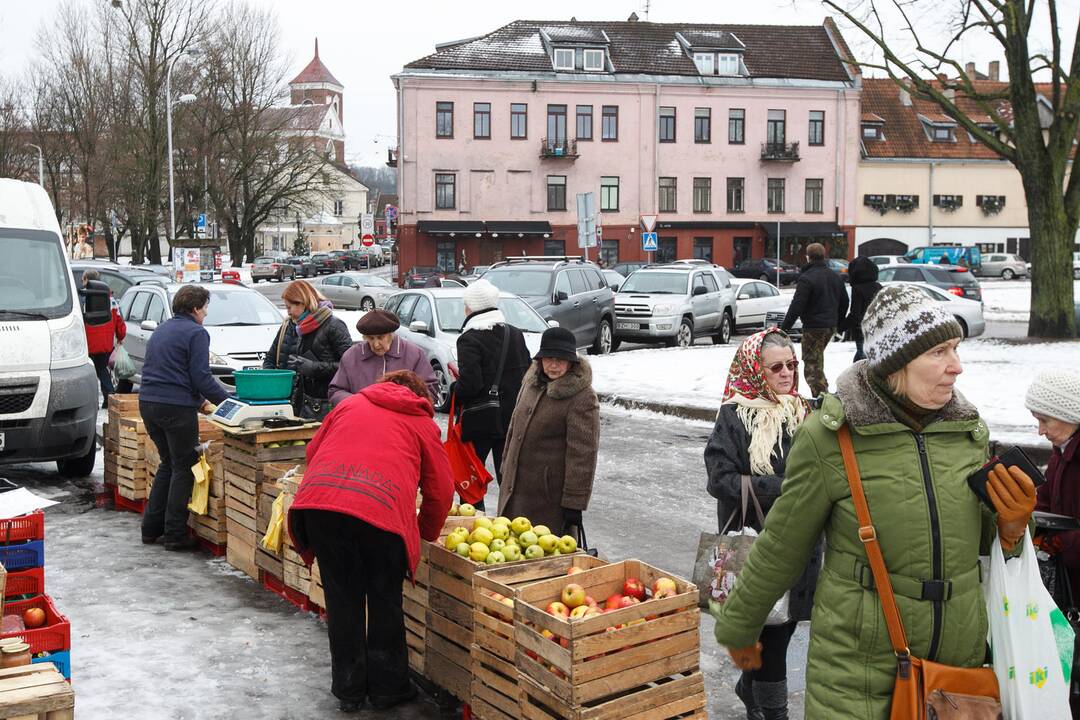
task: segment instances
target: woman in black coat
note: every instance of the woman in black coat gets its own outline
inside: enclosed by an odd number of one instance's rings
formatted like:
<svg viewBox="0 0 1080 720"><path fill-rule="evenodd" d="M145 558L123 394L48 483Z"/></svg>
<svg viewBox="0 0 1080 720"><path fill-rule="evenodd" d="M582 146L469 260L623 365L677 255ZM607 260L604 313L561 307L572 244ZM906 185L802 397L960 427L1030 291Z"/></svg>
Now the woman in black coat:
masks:
<svg viewBox="0 0 1080 720"><path fill-rule="evenodd" d="M840 329L847 332L848 336L856 342L856 353L852 362L861 360L865 358L863 350L863 334L861 325L867 306L881 288L878 278L879 270L877 265L867 257L861 256L854 259L850 264L848 270L848 275L851 286L851 301L848 314L842 321Z"/></svg>
<svg viewBox="0 0 1080 720"><path fill-rule="evenodd" d="M283 323L264 360L263 367L269 369L291 369L297 372L298 379L292 400L295 415L303 418L320 420L331 410L328 395L329 384L337 371L341 358L352 345L351 337L345 323L332 315L332 305L306 281L297 280L290 283L282 294L289 318Z"/></svg>

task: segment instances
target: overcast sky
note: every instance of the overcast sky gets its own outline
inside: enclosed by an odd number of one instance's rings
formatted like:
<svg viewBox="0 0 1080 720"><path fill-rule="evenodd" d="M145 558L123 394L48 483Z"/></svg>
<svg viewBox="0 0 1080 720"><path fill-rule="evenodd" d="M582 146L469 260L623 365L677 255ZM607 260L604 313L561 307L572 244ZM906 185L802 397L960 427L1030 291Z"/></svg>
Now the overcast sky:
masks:
<svg viewBox="0 0 1080 720"><path fill-rule="evenodd" d="M345 88L346 157L352 164L375 165L385 162L385 149L395 133L395 93L389 77L408 62L433 52L436 43L484 34L516 19L591 20L624 20L634 11L645 20L644 3L637 0L575 0L452 2L397 0L374 3L351 0L248 0L276 13L281 29L282 51L291 60L289 80L311 60L315 36L319 37L320 57ZM699 0L653 0L648 19L659 22L753 23L760 24L820 24L827 13L818 0L764 0L703 2ZM63 0L0 0L0 75L20 75L35 52L39 27L52 19ZM971 41L963 49L963 60L975 61L983 72L995 53L994 43ZM1064 28L1075 28L1080 0L1058 0ZM864 56L870 50L853 29L844 33L857 55ZM940 18L941 8L957 0L938 0L932 4ZM109 0L69 0L93 5ZM1075 31L1063 33L1070 41Z"/></svg>

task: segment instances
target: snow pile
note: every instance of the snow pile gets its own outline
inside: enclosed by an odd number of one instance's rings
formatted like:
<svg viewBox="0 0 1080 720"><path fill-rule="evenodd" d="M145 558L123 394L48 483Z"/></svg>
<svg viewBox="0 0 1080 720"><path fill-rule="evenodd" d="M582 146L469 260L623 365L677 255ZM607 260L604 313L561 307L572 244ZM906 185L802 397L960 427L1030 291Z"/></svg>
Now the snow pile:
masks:
<svg viewBox="0 0 1080 720"><path fill-rule="evenodd" d="M1030 311L1030 303L1031 283L1026 280L1000 281L988 281L982 280L984 311L984 318L989 321L1020 322L1027 323ZM1074 299L1080 299L1080 281L1074 281Z"/></svg>

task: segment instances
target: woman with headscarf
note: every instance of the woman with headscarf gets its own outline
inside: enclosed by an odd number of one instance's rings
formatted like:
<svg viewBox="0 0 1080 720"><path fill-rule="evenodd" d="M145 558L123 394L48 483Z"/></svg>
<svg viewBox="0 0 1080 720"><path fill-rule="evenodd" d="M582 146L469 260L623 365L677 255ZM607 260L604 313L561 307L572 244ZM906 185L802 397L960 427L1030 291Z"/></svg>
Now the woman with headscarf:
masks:
<svg viewBox="0 0 1080 720"><path fill-rule="evenodd" d="M708 475L708 492L717 499L719 531L738 530L743 484L748 483L766 516L780 494L787 458L795 431L808 414L808 403L798 394L798 364L792 342L785 333L774 327L748 337L740 345L732 362L720 410L704 454ZM790 591L788 621L779 625L765 626L758 639L762 646L762 667L756 670L743 672L735 688L736 695L744 702L750 720L773 720L787 717L786 655L789 642L799 620L809 620L820 564L820 544L819 540L805 570ZM746 515L746 524L760 533L764 518L758 518L751 508Z"/></svg>
<svg viewBox="0 0 1080 720"><path fill-rule="evenodd" d="M433 399L437 397L439 384L432 367L423 348L400 337L395 332L400 325L398 317L392 312L380 309L366 312L358 321L356 327L363 337L363 341L351 347L342 359L340 365L329 386L329 397L332 404L337 405L350 396L375 383L385 374L401 370L407 370L416 374L424 381Z"/></svg>

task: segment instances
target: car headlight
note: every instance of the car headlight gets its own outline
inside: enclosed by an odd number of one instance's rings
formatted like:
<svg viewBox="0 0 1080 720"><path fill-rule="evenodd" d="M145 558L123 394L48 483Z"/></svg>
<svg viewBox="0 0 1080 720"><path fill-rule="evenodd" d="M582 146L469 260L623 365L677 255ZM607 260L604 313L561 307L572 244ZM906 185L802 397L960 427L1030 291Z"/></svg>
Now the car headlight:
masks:
<svg viewBox="0 0 1080 720"><path fill-rule="evenodd" d="M51 368L76 367L86 362L88 357L88 350L85 333L85 328L82 318L77 315L73 315L72 320L66 327L50 330L51 358Z"/></svg>
<svg viewBox="0 0 1080 720"><path fill-rule="evenodd" d="M212 365L228 365L227 360L221 356L211 351L209 354L209 363Z"/></svg>
<svg viewBox="0 0 1080 720"><path fill-rule="evenodd" d="M653 313L656 315L664 315L671 314L675 308L674 304L668 303L661 303L653 306Z"/></svg>

